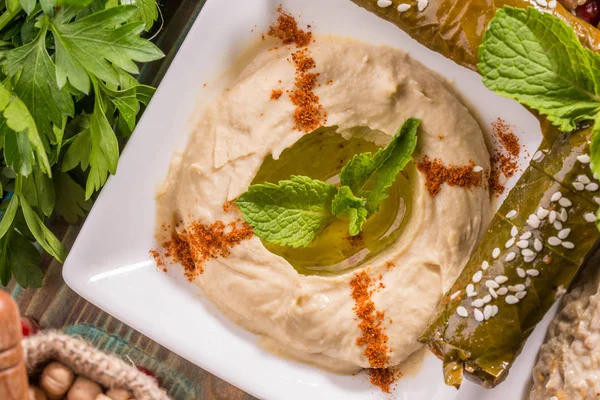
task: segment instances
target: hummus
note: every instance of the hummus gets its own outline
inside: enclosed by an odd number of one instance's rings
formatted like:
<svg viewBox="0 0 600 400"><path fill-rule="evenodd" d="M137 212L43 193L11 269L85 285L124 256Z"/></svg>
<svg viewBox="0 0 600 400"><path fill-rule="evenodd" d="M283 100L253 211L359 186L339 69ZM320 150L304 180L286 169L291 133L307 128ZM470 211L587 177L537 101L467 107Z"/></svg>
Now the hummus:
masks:
<svg viewBox="0 0 600 400"><path fill-rule="evenodd" d="M439 194L431 197L425 186L425 177L416 171L412 176L411 214L397 240L367 262L350 271L327 276L301 274L285 259L269 251L257 236L232 248L229 257L209 260L195 280L207 298L232 320L263 338L279 351L331 370L349 372L371 366L357 340L362 334L356 318L350 284L360 270L380 280L382 285L371 294L376 310L386 312L383 324L388 340L390 366L399 364L422 346L417 343L444 291L449 289L474 248L491 215L489 194L484 185L469 189L444 185ZM238 209L225 211L222 204L233 200L246 191L267 157L277 159L285 149L292 146L307 133L294 129L294 107L284 90L294 88L295 69L291 59L292 47L282 47L277 50L261 52L218 99L206 109L183 154L175 157L169 174L158 194L159 223L169 225L174 220L185 226L194 221L210 224L219 221L228 222L243 219ZM358 134L380 146L385 145L408 117L421 119L415 160L425 156L441 159L446 165L467 165L471 162L487 171L490 167L490 157L479 125L445 81L398 49L318 37L309 47L321 83L314 90L327 114L327 126L334 127L346 139ZM284 93L277 101L271 99L271 92L283 88ZM371 134L366 134L355 127L369 127ZM314 157L330 157L330 154L314 154Z"/></svg>

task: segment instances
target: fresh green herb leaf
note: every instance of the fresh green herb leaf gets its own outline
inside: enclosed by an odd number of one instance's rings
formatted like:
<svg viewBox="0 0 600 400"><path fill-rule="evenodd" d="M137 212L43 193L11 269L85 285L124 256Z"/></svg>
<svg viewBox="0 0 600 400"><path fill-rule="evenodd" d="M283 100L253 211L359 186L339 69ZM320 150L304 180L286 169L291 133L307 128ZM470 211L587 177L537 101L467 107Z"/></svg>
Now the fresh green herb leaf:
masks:
<svg viewBox="0 0 600 400"><path fill-rule="evenodd" d="M23 132L20 133L9 131L5 131L4 150L4 157L8 166L9 165L17 173L24 176L28 176L33 170L34 158L33 152L26 134ZM2 129L6 129L5 124Z"/></svg>
<svg viewBox="0 0 600 400"><path fill-rule="evenodd" d="M79 165L81 165L82 170L86 170L89 166L89 156L92 146L90 130L88 127L82 131L73 138L70 145L65 153L62 164L61 169L64 172L70 171Z"/></svg>
<svg viewBox="0 0 600 400"><path fill-rule="evenodd" d="M163 53L150 42L139 37L144 28L144 24L136 22L126 24L135 14L138 10L137 6L127 5L107 9L69 23L53 20L50 28L55 37L57 70L56 77L61 88L68 81L77 89L87 94L90 89L89 73L106 82L115 85L119 85L119 75L113 65L131 73L138 73L138 68L134 62L148 62L163 57Z"/></svg>
<svg viewBox="0 0 600 400"><path fill-rule="evenodd" d="M89 159L90 165L90 171L86 185L86 199L89 199L94 192L102 187L106 181L109 173L114 174L116 173L119 154L119 148L116 136L106 117L104 106L101 96L97 95L94 107L94 111L90 117L90 133L92 146Z"/></svg>
<svg viewBox="0 0 600 400"><path fill-rule="evenodd" d="M36 5L37 1L38 0L20 0L20 5L23 9L28 15L32 13Z"/></svg>
<svg viewBox="0 0 600 400"><path fill-rule="evenodd" d="M9 202L8 208L5 211L0 222L0 238L4 237L4 236L11 228L17 212L19 204L18 196L12 196Z"/></svg>
<svg viewBox="0 0 600 400"><path fill-rule="evenodd" d="M354 156L342 170L340 174L340 181L343 186L348 186L355 195L366 199L365 207L369 216L377 211L381 202L388 197L387 190L395 181L397 175L411 159L417 143L417 133L420 120L412 118L407 120L398 130L390 143L373 155L369 153L362 153Z"/></svg>
<svg viewBox="0 0 600 400"><path fill-rule="evenodd" d="M268 183L249 186L249 190L236 200L236 204L243 214L244 218L254 229L255 234L266 241L296 248L308 246L334 219L331 209L331 204L336 192L336 186L302 176L293 176L288 180L280 181L278 185Z"/></svg>
<svg viewBox="0 0 600 400"><path fill-rule="evenodd" d="M11 50L6 53L7 66L9 75L16 78L20 74L14 88L15 92L27 107L34 119L39 130L45 138L51 141L55 140L52 124L57 125L62 125L64 116L72 117L74 113L74 106L72 98L68 91L60 89L56 81L56 73L54 64L46 49L46 35L48 24L47 20L43 19L42 26L36 39L27 45Z"/></svg>
<svg viewBox="0 0 600 400"><path fill-rule="evenodd" d="M57 172L54 177L55 191L61 195L57 199L55 209L56 215L63 217L69 224L74 224L81 218L85 216L92 206L92 201L85 198L85 191L69 174L62 172Z"/></svg>
<svg viewBox="0 0 600 400"><path fill-rule="evenodd" d="M8 262L17 281L22 287L40 287L42 283L43 274L42 270L38 267L41 261L41 257L37 248L29 241L14 230L10 236L10 243L8 249Z"/></svg>
<svg viewBox="0 0 600 400"><path fill-rule="evenodd" d="M19 200L21 204L21 208L26 222L29 229L40 245L52 256L60 262L64 262L66 255L66 250L60 241L56 237L44 224L38 215L31 207L25 198L21 196Z"/></svg>
<svg viewBox="0 0 600 400"><path fill-rule="evenodd" d="M367 209L365 207L367 200L363 198L356 197L348 186L342 186L337 193L332 203L332 211L337 217L346 216L349 218L349 233L352 237L358 235L362 230L362 225L366 222L368 213Z"/></svg>
<svg viewBox="0 0 600 400"><path fill-rule="evenodd" d="M9 230L0 240L0 283L3 286L7 286L10 281L12 275L12 271L10 265L8 255L9 253L10 237L14 230Z"/></svg>
<svg viewBox="0 0 600 400"><path fill-rule="evenodd" d="M121 4L125 5L130 4L136 5L138 8L134 18L131 19L134 21L140 21L144 23L144 30L148 31L152 27L154 23L157 19L159 14L159 11L155 0L121 0Z"/></svg>
<svg viewBox="0 0 600 400"><path fill-rule="evenodd" d="M542 13L531 7L524 9L506 7L497 12L483 38L483 42L479 50L479 69L483 76L483 82L489 88L499 94L516 100L546 115L551 122L565 132L573 131L579 122L593 120L600 109L600 80L596 79L600 66L600 56L585 48L581 45L574 31L562 21L548 13Z"/></svg>
<svg viewBox="0 0 600 400"><path fill-rule="evenodd" d="M54 186L51 178L36 168L31 175L23 178L21 193L32 207L36 207L44 216L49 217L53 212L55 204L55 195Z"/></svg>

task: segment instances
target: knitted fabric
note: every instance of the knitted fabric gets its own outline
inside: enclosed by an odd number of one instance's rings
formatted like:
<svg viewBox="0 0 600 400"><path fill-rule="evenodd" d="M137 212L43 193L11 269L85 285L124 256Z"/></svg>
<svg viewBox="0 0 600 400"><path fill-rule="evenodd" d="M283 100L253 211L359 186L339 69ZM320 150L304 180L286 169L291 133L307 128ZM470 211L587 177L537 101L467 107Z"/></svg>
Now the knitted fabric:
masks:
<svg viewBox="0 0 600 400"><path fill-rule="evenodd" d="M137 400L169 400L167 394L158 387L154 379L141 372L136 368L113 355L107 354L97 349L83 340L59 333L55 331L45 331L36 335L23 339L22 343L25 356L25 360L28 374L32 375L41 365L50 361L58 361L70 367L75 373L86 377L107 388L122 388L130 391Z"/></svg>

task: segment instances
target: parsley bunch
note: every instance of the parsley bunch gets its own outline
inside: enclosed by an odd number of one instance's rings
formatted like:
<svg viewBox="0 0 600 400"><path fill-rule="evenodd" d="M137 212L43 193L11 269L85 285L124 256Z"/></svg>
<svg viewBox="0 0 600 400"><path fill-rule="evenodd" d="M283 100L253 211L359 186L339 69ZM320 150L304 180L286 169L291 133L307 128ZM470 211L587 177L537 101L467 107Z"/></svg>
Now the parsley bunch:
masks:
<svg viewBox="0 0 600 400"><path fill-rule="evenodd" d="M277 184L268 183L253 185L235 201L246 222L252 226L254 234L266 241L292 247L306 247L320 235L325 228L337 218L346 218L349 223L349 235L354 236L359 234L368 217L377 212L382 201L388 197L387 191L395 181L398 174L410 162L417 143L417 132L421 120L409 118L398 130L389 144L374 154L369 153L361 153L354 156L340 172L340 187L305 176L294 176Z"/></svg>
<svg viewBox="0 0 600 400"><path fill-rule="evenodd" d="M66 249L45 224L46 219L55 215L73 224L90 209L93 195L106 183L108 175L116 172L119 155L119 138L127 138L133 130L139 110L148 103L154 91L151 87L139 84L132 75L139 72L137 64L163 58L162 51L140 35L151 28L158 16L155 0L8 0L0 3L0 199L0 284L7 285L13 275L22 287L36 287L41 285L40 252L36 244L57 260L63 262L66 256Z"/></svg>

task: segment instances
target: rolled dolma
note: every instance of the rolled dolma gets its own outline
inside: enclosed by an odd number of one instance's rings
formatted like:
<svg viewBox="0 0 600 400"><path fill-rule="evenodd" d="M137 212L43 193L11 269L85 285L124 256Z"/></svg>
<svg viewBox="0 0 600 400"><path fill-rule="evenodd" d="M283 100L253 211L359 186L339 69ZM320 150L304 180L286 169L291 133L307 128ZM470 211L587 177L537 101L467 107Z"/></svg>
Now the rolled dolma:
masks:
<svg viewBox="0 0 600 400"><path fill-rule="evenodd" d="M392 22L426 47L438 52L465 67L476 70L478 49L484 32L498 9L507 5L524 8L531 6L536 3L525 0L430 0L427 6L423 11L419 11L414 5L407 11L402 13L398 12L397 7L400 3L414 4L408 0L394 0L392 5L384 8L379 7L376 0L351 0L355 3L380 17ZM600 50L600 31L591 25L580 19L558 4L554 11L547 8L539 8L550 12L562 19L575 30L580 39L585 45L593 50Z"/></svg>
<svg viewBox="0 0 600 400"><path fill-rule="evenodd" d="M560 133L542 160L530 164L495 216L474 253L452 288L444 297L429 327L419 340L443 360L446 384L459 386L464 372L471 379L486 387L493 387L504 379L528 336L557 298L558 294L567 287L598 237L598 232L594 222L598 206L592 198L598 194L598 181L589 173L588 141L591 136L591 129L584 129L571 134ZM573 182L585 184L582 192L573 188Z"/></svg>

